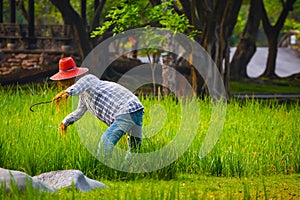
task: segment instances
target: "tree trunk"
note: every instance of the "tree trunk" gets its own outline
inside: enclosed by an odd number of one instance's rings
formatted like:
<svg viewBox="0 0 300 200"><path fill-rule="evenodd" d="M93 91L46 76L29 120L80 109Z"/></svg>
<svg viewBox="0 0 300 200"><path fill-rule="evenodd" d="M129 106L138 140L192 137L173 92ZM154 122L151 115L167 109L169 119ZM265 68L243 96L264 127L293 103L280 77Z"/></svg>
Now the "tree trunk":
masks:
<svg viewBox="0 0 300 200"><path fill-rule="evenodd" d="M250 7L247 22L244 30L242 34L241 39L238 45L230 65L230 78L233 80L238 80L246 78L248 78L247 71L247 66L254 54L256 50L256 40L261 18L261 1L263 0L251 0L250 3Z"/></svg>
<svg viewBox="0 0 300 200"><path fill-rule="evenodd" d="M182 0L180 1L183 6L184 11L185 13L189 12L191 14L187 15L189 19L190 23L191 24L195 26L196 22L196 12L194 8L192 11L191 7L196 7L196 3L195 0L192 0L191 2L188 0ZM196 71L196 69L192 66L193 60L194 59L192 54L190 54L189 59L189 66L191 69L190 75L191 77L191 83L193 90L196 94L199 94L201 92L198 92L199 86L198 88L199 82L199 80L202 79L203 81L202 77L200 77Z"/></svg>
<svg viewBox="0 0 300 200"><path fill-rule="evenodd" d="M225 81L225 71L228 72L227 68L224 72L223 67L224 59L228 62L229 58L225 57L230 55L226 51L228 47L228 40L231 35L237 20L238 13L242 4L242 0L230 0L224 1L214 0L211 5L207 4L203 7L208 7L208 14L205 14L207 21L203 23L203 46L214 61L216 63L218 71L212 70L210 76L207 78L212 78L214 86L212 87L217 87L218 77L219 72L221 76ZM229 67L227 62L225 67Z"/></svg>
<svg viewBox="0 0 300 200"><path fill-rule="evenodd" d="M212 1L207 1L209 2L202 0L200 1L196 0L192 0L192 6L190 7L194 8L193 14L194 20L193 19L193 24L196 28L202 32L201 35L196 35L195 40L201 44L203 47L205 42L204 40L208 28L208 21L206 20L210 19L211 14L212 10ZM202 76L198 75L200 74L196 72L196 70L191 71L195 73L196 74L193 74L192 78L196 79L196 83L197 83L195 92L196 90L197 95L202 96L208 94L208 92L205 81ZM195 80L193 80L194 85L195 84Z"/></svg>
<svg viewBox="0 0 300 200"><path fill-rule="evenodd" d="M273 34L275 35L270 35L268 38L268 54L266 66L267 66L262 76L265 77L272 78L276 78L278 77L275 72L276 66L276 61L278 49L277 47L278 45L278 40L277 42L278 35Z"/></svg>
<svg viewBox="0 0 300 200"><path fill-rule="evenodd" d="M3 21L3 0L0 0L0 23L4 22Z"/></svg>
<svg viewBox="0 0 300 200"><path fill-rule="evenodd" d="M223 14L223 12L225 8L225 1L219 2L217 1L219 0L213 0L215 1L208 2L204 2L204 7L208 8L207 9L207 13L205 15L205 19L206 19L203 24L203 30L202 41L203 41L202 45L203 47L211 57L211 59L215 62L215 64L218 59L219 55L218 56L219 50L219 32L220 24ZM214 85L215 83L215 76L217 71L213 68L208 70L208 73L206 77L206 80L204 80L205 84L201 86L201 93L207 96L208 92L206 85L210 79Z"/></svg>
<svg viewBox="0 0 300 200"><path fill-rule="evenodd" d="M150 2L153 7L157 5L161 4L161 0L150 0Z"/></svg>
<svg viewBox="0 0 300 200"><path fill-rule="evenodd" d="M102 13L104 6L106 2L106 0L102 0L99 4L99 2L100 1L96 0L98 1L95 0L95 7L94 14L94 19L91 25L91 30L88 31L91 31L95 29L95 28L99 26L99 22L100 14ZM97 4L96 2L97 2L98 2Z"/></svg>
<svg viewBox="0 0 300 200"><path fill-rule="evenodd" d="M86 57L91 50L92 49L90 43L89 39L89 35L87 32L87 28L85 24L83 19L80 16L73 8L71 5L69 0L50 0L59 10L61 13L64 20L65 24L71 25L73 33L74 40L74 44L75 44L79 45L77 47L82 58Z"/></svg>
<svg viewBox="0 0 300 200"><path fill-rule="evenodd" d="M170 92L175 92L176 88L176 74L174 69L173 72L170 68L176 69L175 68L175 63L176 57L172 52L172 50L174 47L174 43L173 38L170 32L167 32L166 35L167 40L166 49L170 49L171 51L171 52L168 52L167 56L163 57L162 74L162 80L164 85L163 90L163 94L165 95L169 95L172 93ZM168 0L162 0L162 2L166 2Z"/></svg>
<svg viewBox="0 0 300 200"><path fill-rule="evenodd" d="M204 24L203 29L203 42L202 44L204 48L212 58L215 62L218 56L216 55L218 51L216 50L217 48L219 38L218 37L219 33L217 32L219 28L219 17L223 15L223 11L225 7L225 4L219 3L215 0L211 2L211 5L206 4L208 5L205 6L209 8L209 11L206 17L207 22Z"/></svg>
<svg viewBox="0 0 300 200"><path fill-rule="evenodd" d="M190 24L193 24L193 22L195 19L193 15L194 15L194 13L191 8L191 4L190 0L180 0L180 2L183 8L183 11L188 19L189 19ZM193 2L194 0L192 0L192 4L194 4L194 2Z"/></svg>
<svg viewBox="0 0 300 200"><path fill-rule="evenodd" d="M164 56L163 55L162 73L162 79L164 87L163 88L163 95L169 95L176 91L176 79L175 66L174 62L175 62L174 54L171 52Z"/></svg>
<svg viewBox="0 0 300 200"><path fill-rule="evenodd" d="M86 12L86 2L87 4L86 0L81 0L81 17L85 24L87 25Z"/></svg>
<svg viewBox="0 0 300 200"><path fill-rule="evenodd" d="M199 30L201 30L201 34L197 35L194 39L199 42L215 62L216 63L220 73L225 76L228 76L229 69L225 69L223 72L223 62L225 58L226 67L229 66L228 62L229 58L228 47L228 39L231 35L237 19L237 16L241 6L242 0L235 1L233 0L213 0L209 1L205 0L180 0L181 3L186 16L188 16L190 23ZM192 78L193 88L196 89L198 95L205 94L207 93L207 89L205 83L202 78L194 71L196 70L191 70L191 74ZM207 76L208 79L213 78L214 74L215 75L213 71L210 71ZM223 76L224 80L229 80ZM198 84L195 87L195 82ZM186 13L186 12L190 11L190 13Z"/></svg>
<svg viewBox="0 0 300 200"><path fill-rule="evenodd" d="M224 78L224 84L226 92L227 97L231 96L230 95L229 81L230 77L230 51L229 42L227 42L227 44L225 48L225 54L224 69L225 67L224 71L224 75L223 80Z"/></svg>
<svg viewBox="0 0 300 200"><path fill-rule="evenodd" d="M283 5L283 9L275 25L272 26L268 18L263 2L261 3L262 9L262 15L263 27L265 32L268 39L268 44L269 52L268 56L266 69L263 74L262 76L265 77L272 78L277 77L275 73L275 69L276 63L278 38L280 31L282 28L289 12L291 11L296 0L287 0L286 2L282 1Z"/></svg>
<svg viewBox="0 0 300 200"><path fill-rule="evenodd" d="M224 56L229 56L229 54L226 54L226 49L227 51L229 37L230 37L233 31L235 25L237 21L238 14L242 4L242 0L228 0L225 8L220 26L219 48L219 57L217 61L217 66L221 75L224 80L223 62L224 59L230 60Z"/></svg>
<svg viewBox="0 0 300 200"><path fill-rule="evenodd" d="M34 11L35 13L34 6L34 0L28 0L28 31L29 41L28 48L31 49L35 49L36 47L36 40L34 39L35 35L35 20Z"/></svg>

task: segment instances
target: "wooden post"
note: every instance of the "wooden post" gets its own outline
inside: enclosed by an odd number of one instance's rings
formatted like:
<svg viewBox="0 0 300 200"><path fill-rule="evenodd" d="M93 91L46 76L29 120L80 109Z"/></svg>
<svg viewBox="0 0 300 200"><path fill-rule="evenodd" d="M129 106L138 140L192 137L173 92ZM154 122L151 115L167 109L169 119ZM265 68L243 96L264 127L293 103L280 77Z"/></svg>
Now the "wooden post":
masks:
<svg viewBox="0 0 300 200"><path fill-rule="evenodd" d="M16 19L16 4L15 0L11 0L9 1L10 15L10 21L11 23L15 23Z"/></svg>
<svg viewBox="0 0 300 200"><path fill-rule="evenodd" d="M16 19L16 4L15 0L11 0L9 1L10 17L10 23L15 23ZM15 42L14 39L9 39L9 43L13 43Z"/></svg>
<svg viewBox="0 0 300 200"><path fill-rule="evenodd" d="M87 24L86 15L86 0L81 0L81 16L85 24Z"/></svg>
<svg viewBox="0 0 300 200"><path fill-rule="evenodd" d="M94 15L95 15L98 7L100 3L99 4L99 0L94 0ZM95 19L95 24L99 25L97 24L99 24L99 19L97 16Z"/></svg>
<svg viewBox="0 0 300 200"><path fill-rule="evenodd" d="M0 0L0 23L4 22L3 21L3 0Z"/></svg>
<svg viewBox="0 0 300 200"><path fill-rule="evenodd" d="M28 0L28 17L29 15L28 24L28 30L29 42L28 47L29 49L33 49L36 48L36 42L34 37L35 37L34 19L34 0Z"/></svg>

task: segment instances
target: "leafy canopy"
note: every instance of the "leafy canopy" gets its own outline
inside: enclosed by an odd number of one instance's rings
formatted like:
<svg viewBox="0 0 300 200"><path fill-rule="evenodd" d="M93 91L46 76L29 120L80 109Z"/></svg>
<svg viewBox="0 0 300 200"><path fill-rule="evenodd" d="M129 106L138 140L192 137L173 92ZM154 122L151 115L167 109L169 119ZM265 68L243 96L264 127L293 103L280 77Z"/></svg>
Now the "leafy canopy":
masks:
<svg viewBox="0 0 300 200"><path fill-rule="evenodd" d="M188 18L183 14L179 14L175 11L174 7L173 2L167 1L153 7L148 3L144 1L136 0L121 0L118 5L112 7L108 12L106 16L106 20L103 25L97 28L91 33L91 37L95 37L99 35L102 35L111 28L114 34L122 32L128 29L142 27L150 27L148 26L162 27L168 30L171 30L175 32L185 32L188 30L194 30L194 26L190 25ZM197 32L192 31L188 34L191 36Z"/></svg>

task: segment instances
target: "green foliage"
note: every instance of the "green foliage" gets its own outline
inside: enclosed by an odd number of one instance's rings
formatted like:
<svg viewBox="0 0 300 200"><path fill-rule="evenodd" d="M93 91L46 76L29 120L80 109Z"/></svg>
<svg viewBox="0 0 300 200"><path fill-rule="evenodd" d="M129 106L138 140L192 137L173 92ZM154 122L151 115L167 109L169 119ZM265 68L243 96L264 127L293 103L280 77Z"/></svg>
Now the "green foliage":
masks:
<svg viewBox="0 0 300 200"><path fill-rule="evenodd" d="M101 35L105 33L107 30L113 26L113 32L116 33L123 32L124 30L134 26L139 27L144 23L142 12L148 12L148 10L147 9L143 10L144 6L142 2L144 2L136 0L130 1L132 3L128 4L126 0L121 0L117 6L113 6L108 12L106 16L106 20L101 27L96 28L96 30L91 33L91 37L96 37L97 35Z"/></svg>
<svg viewBox="0 0 300 200"><path fill-rule="evenodd" d="M300 30L300 22L295 20L296 19L288 18L287 18L285 22L285 23L284 27L283 32L287 32L291 30Z"/></svg>
<svg viewBox="0 0 300 200"><path fill-rule="evenodd" d="M272 0L263 0L265 8L267 12L268 16L269 19L271 24L273 25L277 22L278 18L280 16L280 12L281 14L283 8L282 5L281 1L275 0L276 1Z"/></svg>
<svg viewBox="0 0 300 200"><path fill-rule="evenodd" d="M54 6L52 4L49 0L41 0L39 1L35 1L35 23L38 24L63 24L63 19L61 14L58 9Z"/></svg>
<svg viewBox="0 0 300 200"><path fill-rule="evenodd" d="M300 25L299 20L300 20L299 16L300 12L300 2L298 1L296 1L293 5L293 10L290 11L288 16L286 20L284 25L283 32L286 32L292 29L293 30L298 29L296 30L300 30ZM274 25L277 21L283 9L283 5L282 5L281 1L268 0L264 0L265 9L266 9L269 19L272 25Z"/></svg>
<svg viewBox="0 0 300 200"><path fill-rule="evenodd" d="M144 3L144 1L133 0L131 1L121 0L118 5L111 8L106 16L107 20L103 24L102 26L97 28L91 33L91 37L95 37L99 35L103 35L106 31L112 28L113 33L119 33L131 28L135 28L148 26L152 24L156 24L155 26L162 27L175 32L184 32L189 29L193 29L185 15L180 15L174 11L173 4L171 1L163 2L163 3L152 8L150 5ZM193 31L192 34L196 34Z"/></svg>
<svg viewBox="0 0 300 200"><path fill-rule="evenodd" d="M35 23L38 24L63 24L63 20L61 15L60 13L52 3L48 0L41 0L39 1L35 1L35 7L34 5L35 13ZM16 19L17 23L21 23L26 24L28 23L24 17L21 10L21 6L23 3L25 10L26 8L26 12L28 12L28 0L17 0L16 3L16 15L17 13Z"/></svg>
<svg viewBox="0 0 300 200"><path fill-rule="evenodd" d="M64 24L63 19L61 14L59 10L52 4L50 0L40 0L34 2L35 6L35 23L38 24ZM16 22L19 23L26 24L28 23L24 17L22 13L21 6L23 3L25 10L26 8L26 12L28 12L28 0L17 0L16 3ZM87 22L91 22L94 16L94 1L86 1L86 6ZM9 5L8 1L4 1L3 4L4 9L3 16L3 21L8 23L9 19ZM80 13L81 11L81 2L77 0L70 0L70 3L76 12ZM108 6L111 6L110 2L107 2Z"/></svg>
<svg viewBox="0 0 300 200"><path fill-rule="evenodd" d="M244 4L241 7L240 11L238 15L237 22L234 28L233 33L230 38L230 42L231 46L236 46L240 39L241 34L242 35L244 28L246 25L247 21L247 17L249 10L249 4L242 3Z"/></svg>
<svg viewBox="0 0 300 200"><path fill-rule="evenodd" d="M250 1L243 1L243 4L239 13L238 18L233 34L230 39L230 42L232 46L236 46L240 38L240 36L243 31L247 21L247 17L249 10ZM300 17L300 1L296 1L294 4L293 8L294 8L289 14L285 22L282 32L287 32L291 30L300 30L300 21L299 23ZM271 24L274 25L276 22L283 8L281 2L277 0L264 0L264 5L266 10ZM264 40L266 39L262 38L261 41L256 42L261 45L261 44L266 45ZM260 28L262 33L262 25Z"/></svg>
<svg viewBox="0 0 300 200"><path fill-rule="evenodd" d="M175 32L179 32L184 33L187 29L192 28L194 28L190 25L188 20L185 15L179 15L179 14L175 12L172 1L166 1L168 2L163 2L163 3L154 7L149 14L149 17L150 21L158 21L159 25L167 29L167 30L171 30Z"/></svg>

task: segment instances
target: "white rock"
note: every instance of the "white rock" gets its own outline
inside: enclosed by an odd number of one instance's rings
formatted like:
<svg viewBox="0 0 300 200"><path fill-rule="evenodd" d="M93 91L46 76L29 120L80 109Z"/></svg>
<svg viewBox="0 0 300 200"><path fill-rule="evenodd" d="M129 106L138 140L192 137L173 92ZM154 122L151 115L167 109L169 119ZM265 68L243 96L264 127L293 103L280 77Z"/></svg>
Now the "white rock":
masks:
<svg viewBox="0 0 300 200"><path fill-rule="evenodd" d="M11 170L0 168L0 187L4 187L3 186L5 183L7 193L8 192L10 192L10 186L11 184L15 184L17 185L19 190L23 190L26 189L27 184L30 183L31 184L33 188L42 190L43 191L55 192L56 190L54 188L43 183L38 180L35 180L30 176L23 172ZM12 180L13 182L13 183L11 182Z"/></svg>
<svg viewBox="0 0 300 200"><path fill-rule="evenodd" d="M106 185L98 181L94 180L91 179L85 176L81 171L77 170L62 170L60 171L54 171L41 174L33 177L33 180L36 180L44 183L56 189L72 187L72 184L74 184L75 188L81 191L89 191L93 189L97 189L105 187L107 187Z"/></svg>

